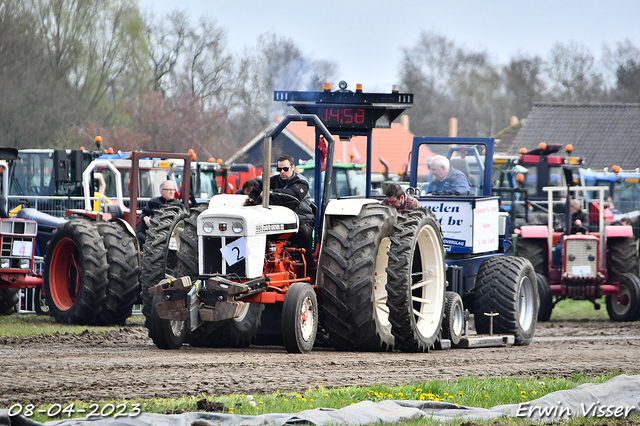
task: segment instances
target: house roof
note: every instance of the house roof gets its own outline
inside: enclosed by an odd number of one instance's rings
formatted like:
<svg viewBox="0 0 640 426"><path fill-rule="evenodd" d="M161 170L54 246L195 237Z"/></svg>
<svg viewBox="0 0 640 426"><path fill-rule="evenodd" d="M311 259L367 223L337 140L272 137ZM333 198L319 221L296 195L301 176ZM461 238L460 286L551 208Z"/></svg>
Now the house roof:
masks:
<svg viewBox="0 0 640 426"><path fill-rule="evenodd" d="M518 153L520 148L533 149L541 143L573 144L573 155L584 158L586 167L597 169L618 165L624 169L634 169L640 165L640 104L576 104L554 103L536 103L517 136L509 152Z"/></svg>
<svg viewBox="0 0 640 426"><path fill-rule="evenodd" d="M398 173L408 161L408 156L411 151L414 135L398 123L392 123L390 128L373 129L372 136L372 172L382 172L384 167L379 160L379 156L388 164L390 173ZM355 136L348 142L341 142L337 136L334 154L334 162L366 162L366 149L367 139L363 136ZM289 123L283 132L295 144L302 147L313 156L315 140L315 127L307 126L306 122L293 122ZM265 133L261 132L244 145L236 154L229 158L228 163L240 158L255 145L262 142ZM280 122L283 118L279 118L276 122Z"/></svg>

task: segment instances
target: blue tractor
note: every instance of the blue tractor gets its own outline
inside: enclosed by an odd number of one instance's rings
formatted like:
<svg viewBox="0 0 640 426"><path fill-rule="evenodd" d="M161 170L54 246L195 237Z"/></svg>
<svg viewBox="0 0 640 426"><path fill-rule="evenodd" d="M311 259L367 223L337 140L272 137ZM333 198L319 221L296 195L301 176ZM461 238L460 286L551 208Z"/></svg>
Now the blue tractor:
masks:
<svg viewBox="0 0 640 426"><path fill-rule="evenodd" d="M410 160L410 187L422 206L432 210L442 228L447 266L447 285L443 329L443 337L448 338L453 345L470 345L474 341L463 338L466 309L473 314L476 330L479 335L496 333L513 336L515 345L526 345L530 343L535 331L539 303L536 276L532 265L527 259L510 255L509 224L508 213L500 211L500 198L492 195L492 173L494 140L489 138L449 138L415 137ZM435 154L446 156L452 168L462 171L468 178L471 195L446 195L428 192L433 176L429 171L429 163Z"/></svg>

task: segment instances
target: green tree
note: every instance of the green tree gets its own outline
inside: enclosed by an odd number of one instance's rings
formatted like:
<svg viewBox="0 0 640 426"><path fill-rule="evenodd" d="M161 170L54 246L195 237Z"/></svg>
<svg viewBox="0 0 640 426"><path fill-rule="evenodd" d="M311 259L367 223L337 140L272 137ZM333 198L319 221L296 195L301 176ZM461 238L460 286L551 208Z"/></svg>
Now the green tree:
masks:
<svg viewBox="0 0 640 426"><path fill-rule="evenodd" d="M47 47L35 29L37 25L36 20L24 3L18 0L0 0L0 139L4 145L20 148L36 148L57 146L57 137L69 127L70 123L81 122L86 116L81 104L66 79L53 72L46 57Z"/></svg>
<svg viewBox="0 0 640 426"><path fill-rule="evenodd" d="M32 12L37 18L36 31L46 44L46 53L51 66L59 78L65 77L80 98L92 111L99 106L104 109L111 109L125 97L141 89L143 81L148 80L147 53L147 45L145 35L145 25L135 0L27 0Z"/></svg>

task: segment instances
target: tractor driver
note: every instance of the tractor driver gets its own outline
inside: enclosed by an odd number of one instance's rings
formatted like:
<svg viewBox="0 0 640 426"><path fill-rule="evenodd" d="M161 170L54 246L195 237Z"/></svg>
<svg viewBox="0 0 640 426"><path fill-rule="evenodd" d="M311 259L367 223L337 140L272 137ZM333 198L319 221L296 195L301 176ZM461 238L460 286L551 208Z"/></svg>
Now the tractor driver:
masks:
<svg viewBox="0 0 640 426"><path fill-rule="evenodd" d="M432 195L454 195L467 196L472 194L471 186L468 178L463 172L452 167L449 160L445 157L441 155L436 155L431 159L430 168L432 174L432 178L428 188L428 193Z"/></svg>
<svg viewBox="0 0 640 426"><path fill-rule="evenodd" d="M309 192L309 183L305 177L295 172L293 156L281 155L277 160L277 168L278 174L270 177L270 204L285 206L295 211L298 216L300 225L297 233L290 238L291 243L306 250L306 260L308 268L313 267L313 254L312 237L315 224L315 217L312 210ZM255 205L262 194L262 179L257 179L258 185L252 188L244 205Z"/></svg>

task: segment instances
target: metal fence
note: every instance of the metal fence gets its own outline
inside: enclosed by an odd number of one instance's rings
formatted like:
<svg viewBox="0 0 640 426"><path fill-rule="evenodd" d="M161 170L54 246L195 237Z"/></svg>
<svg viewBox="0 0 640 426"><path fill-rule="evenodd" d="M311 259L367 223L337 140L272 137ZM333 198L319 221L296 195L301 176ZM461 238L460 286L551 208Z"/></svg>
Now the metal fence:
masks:
<svg viewBox="0 0 640 426"><path fill-rule="evenodd" d="M27 207L33 208L43 213L59 217L64 217L66 209L85 209L85 202L84 197L44 196L17 196L13 195L8 197L9 201L9 210L21 204ZM137 202L137 209L143 209L151 198L139 198ZM97 200L98 203L105 201L94 197L90 198L92 208ZM123 199L125 206L129 207L129 198Z"/></svg>

